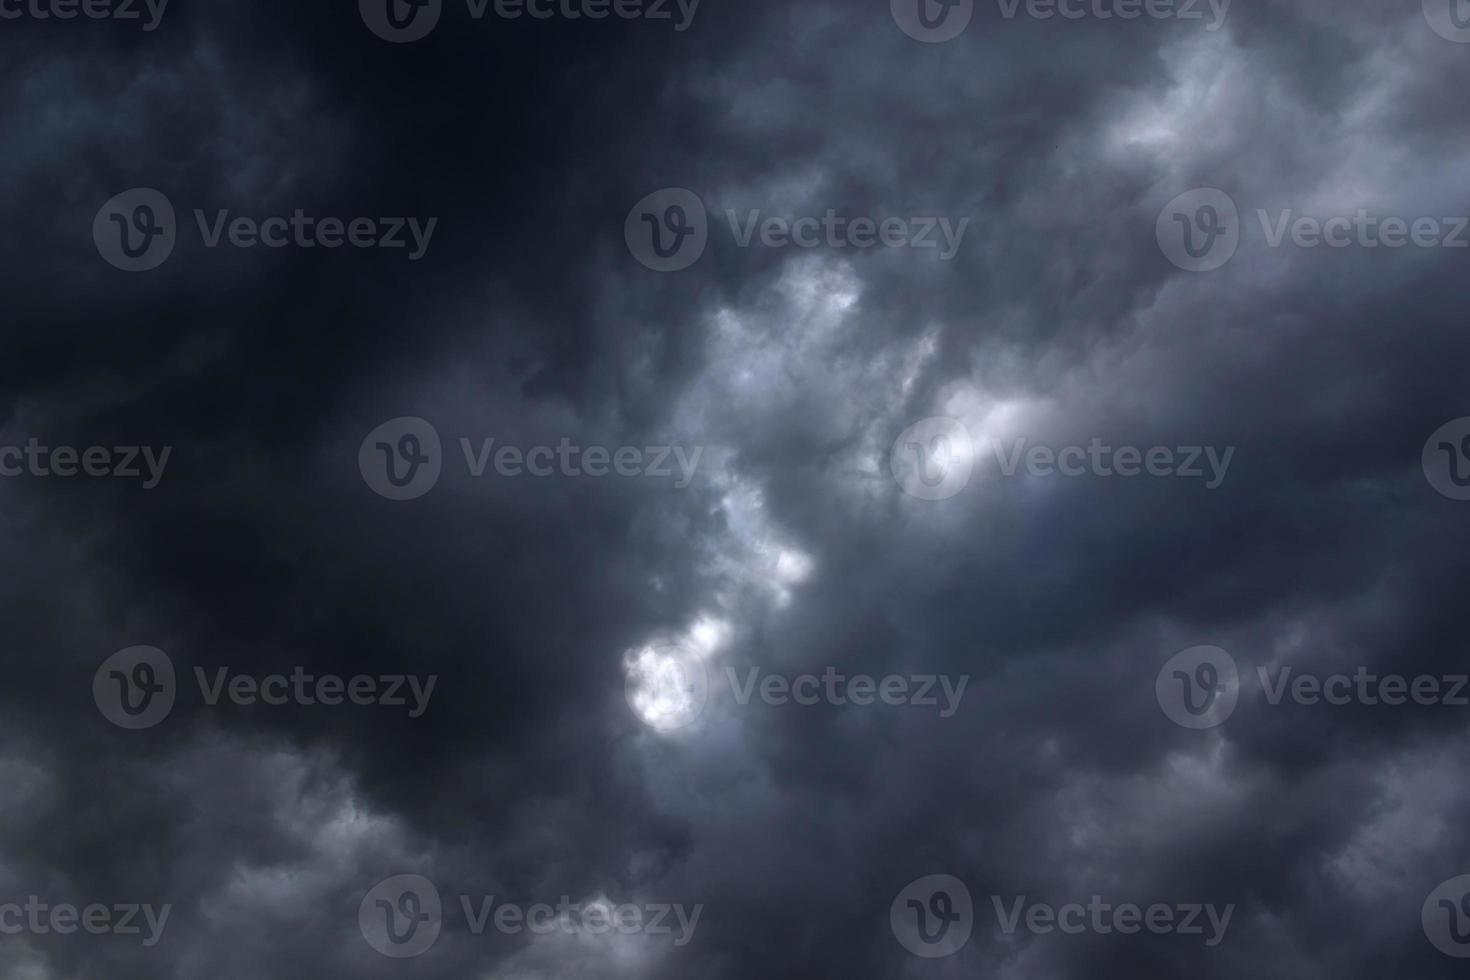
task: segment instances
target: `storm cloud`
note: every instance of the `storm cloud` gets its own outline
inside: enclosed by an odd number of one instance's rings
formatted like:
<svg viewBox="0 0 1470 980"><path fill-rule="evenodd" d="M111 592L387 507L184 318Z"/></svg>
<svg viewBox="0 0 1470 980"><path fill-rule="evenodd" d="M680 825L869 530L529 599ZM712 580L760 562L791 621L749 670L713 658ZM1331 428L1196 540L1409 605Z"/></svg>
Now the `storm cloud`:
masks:
<svg viewBox="0 0 1470 980"><path fill-rule="evenodd" d="M26 979L886 977L1453 977L1470 949L1470 714L1462 588L1470 561L1470 339L1461 322L1470 207L1470 30L1456 1L1238 0L1234 3L956 0L383 2L106 5L0 0L3 354L0 358L0 604L10 628L0 667L0 974Z"/></svg>

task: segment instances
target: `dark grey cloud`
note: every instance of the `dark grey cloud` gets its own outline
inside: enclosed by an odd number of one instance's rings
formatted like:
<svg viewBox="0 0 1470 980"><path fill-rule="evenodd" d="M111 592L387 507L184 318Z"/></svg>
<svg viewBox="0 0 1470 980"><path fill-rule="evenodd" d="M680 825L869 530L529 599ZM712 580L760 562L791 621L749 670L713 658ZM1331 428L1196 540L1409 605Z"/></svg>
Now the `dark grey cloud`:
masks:
<svg viewBox="0 0 1470 980"><path fill-rule="evenodd" d="M213 9L173 0L156 32L107 21L1 21L5 207L1 447L172 447L157 488L119 477L0 476L0 604L11 626L1 679L0 902L171 906L161 939L24 930L0 936L4 975L31 978L985 976L1454 976L1419 918L1431 890L1468 869L1465 706L1271 703L1261 674L1464 674L1466 503L1437 492L1420 465L1430 433L1467 414L1460 249L1271 246L1279 217L1470 215L1461 91L1470 47L1441 37L1413 3L1232 3L1221 26L1180 18L1040 20L977 0L967 29L942 44L907 37L884 3L700 3L687 31L654 19L476 19L450 2L429 37L402 45L376 38L350 4ZM193 211L251 217L437 218L422 259L401 248L207 248ZM1024 903L1232 906L1224 936L1005 932L994 908ZM423 716L389 705L207 702L194 679L232 675L436 676ZM460 898L481 902L699 907L690 936L472 931ZM740 702L750 674L967 679L957 711L919 705ZM1215 487L1203 478L1004 472L1006 454L1092 445L1232 452ZM153 272L121 273L100 256L90 231L104 201L135 186L161 190L180 219L174 253ZM106 658L136 644L165 650L179 677L176 704L158 725L128 732L98 711L92 682ZM415 958L384 957L363 935L358 909L378 882L407 873L432 880L445 908L439 940ZM912 956L890 927L890 905L911 882L937 873L958 877L973 898L973 932L952 957ZM1219 188L1237 207L1239 248L1214 272L1182 271L1155 237L1162 208L1195 188ZM630 207L653 191L677 186L701 200L709 243L681 272L647 269L624 242ZM1172 655L1203 644L1227 650L1241 678L1234 712L1216 728L1174 725L1154 685ZM401 416L425 420L442 444L438 482L414 500L375 494L357 465L365 436ZM968 483L937 501L906 493L891 467L899 434L936 416L956 420L970 439ZM563 444L666 454L675 476L622 476L498 474L493 450ZM851 245L861 217L964 225L955 250ZM824 219L830 211L847 230L810 248L739 243L749 219ZM708 681L701 710L665 685L669 649ZM699 463L681 487L673 448Z"/></svg>

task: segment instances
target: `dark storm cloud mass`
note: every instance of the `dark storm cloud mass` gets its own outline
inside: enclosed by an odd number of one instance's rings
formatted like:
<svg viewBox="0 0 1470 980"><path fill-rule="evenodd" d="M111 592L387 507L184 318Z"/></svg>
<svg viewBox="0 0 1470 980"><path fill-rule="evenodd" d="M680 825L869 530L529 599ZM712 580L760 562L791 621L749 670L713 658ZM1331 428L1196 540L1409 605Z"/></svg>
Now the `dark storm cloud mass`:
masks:
<svg viewBox="0 0 1470 980"><path fill-rule="evenodd" d="M157 488L120 478L6 476L0 483L5 554L0 902L172 906L163 935L0 934L3 975L18 978L491 977L1451 977L1458 964L1425 936L1419 909L1436 885L1470 871L1465 706L1272 704L1257 672L1464 674L1466 504L1434 491L1419 463L1429 433L1467 412L1461 290L1465 250L1272 247L1257 214L1436 217L1470 214L1463 91L1470 48L1439 36L1416 4L1236 1L1217 30L1205 19L1036 19L978 0L964 33L934 45L907 37L884 2L701 2L690 21L496 19L448 2L432 35L409 44L380 41L350 3L223 6L172 0L156 32L112 21L1 20L5 318L0 446L172 447ZM207 248L193 211L263 218L437 218L421 259L404 249ZM700 907L690 935L472 933L458 898ZM421 718L393 705L206 703L193 675L293 673L438 678ZM1234 906L1220 943L1199 935L1004 932L994 908L1025 902ZM460 446L558 446L699 450L692 478L472 475ZM957 249L740 246L732 221L826 215L967 221ZM739 702L749 671L790 677L843 675L968 678L959 708ZM1221 479L1003 474L1018 438L1029 447L1231 448ZM175 252L155 271L127 275L104 262L88 231L102 202L132 187L157 187L179 215ZM357 909L374 884L399 873L427 876L443 897L443 934L422 956L391 959L365 941ZM179 677L177 704L158 725L128 732L98 713L92 677L110 654L140 644L165 650ZM622 229L635 201L666 186L691 189L707 209L708 247L688 269L660 274L631 256ZM403 415L427 419L442 441L442 475L428 494L396 502L369 490L355 461L367 433ZM889 904L916 878L952 874L973 896L973 934L952 957L911 956L890 929ZM1200 644L1228 650L1239 670L1238 705L1218 728L1173 725L1154 692L1169 657ZM958 419L975 442L971 481L947 500L918 500L889 471L895 438L932 417ZM1222 269L1182 272L1154 236L1161 208L1203 186L1238 205L1239 250ZM644 653L668 642L698 651L710 690L696 722L670 731L645 723L624 695Z"/></svg>

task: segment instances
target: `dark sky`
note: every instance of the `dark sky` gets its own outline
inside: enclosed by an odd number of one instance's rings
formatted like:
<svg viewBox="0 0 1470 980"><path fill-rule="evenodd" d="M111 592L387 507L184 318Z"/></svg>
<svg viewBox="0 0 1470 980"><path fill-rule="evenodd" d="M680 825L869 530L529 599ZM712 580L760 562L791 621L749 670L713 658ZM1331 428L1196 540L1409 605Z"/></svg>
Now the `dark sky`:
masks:
<svg viewBox="0 0 1470 980"><path fill-rule="evenodd" d="M1389 703L1356 685L1341 705L1270 694L1283 675L1435 678L1444 693L1469 669L1464 589L1470 567L1470 389L1464 304L1470 205L1470 31L1458 0L1242 0L1196 17L1101 18L1117 0L1045 20L993 0L924 7L959 33L926 41L915 0L714 0L637 18L505 17L447 0L424 38L393 44L382 3L171 0L159 21L35 17L36 0L0 0L0 187L0 395L0 613L0 903L170 905L160 936L0 933L2 980L465 980L849 978L1433 980L1463 975L1470 866L1470 705ZM691 935L471 930L459 901L700 907ZM1023 903L1233 907L1225 935L1005 930L995 908ZM409 704L208 701L203 675L436 678L418 715ZM379 881L427 877L443 900L437 942L414 957L382 956L364 930ZM931 678L937 704L761 699L760 677ZM946 874L970 937L945 957L913 955L901 934L911 882ZM305 246L283 222L283 247L235 245L228 223L297 213L379 235L399 223L405 247ZM30 439L49 448L136 447L139 477L59 474L21 461ZM139 645L173 703L145 725L106 704L113 676L136 682ZM128 271L119 236L163 223L173 246ZM744 235L751 214L807 222L812 247ZM1288 224L1360 216L1337 248ZM622 476L564 448L637 449ZM857 219L896 219L893 243L858 247ZM1425 244L1383 245L1383 218L1419 225ZM1120 446L1155 455L1160 472L1121 476ZM550 476L495 462L501 446L539 455ZM1218 677L1203 716L1171 693ZM1180 236L1210 230L1225 250L1191 259ZM1027 462L1034 447L1072 459L1075 476ZM423 479L398 493L382 452ZM651 230L685 250L660 272Z"/></svg>

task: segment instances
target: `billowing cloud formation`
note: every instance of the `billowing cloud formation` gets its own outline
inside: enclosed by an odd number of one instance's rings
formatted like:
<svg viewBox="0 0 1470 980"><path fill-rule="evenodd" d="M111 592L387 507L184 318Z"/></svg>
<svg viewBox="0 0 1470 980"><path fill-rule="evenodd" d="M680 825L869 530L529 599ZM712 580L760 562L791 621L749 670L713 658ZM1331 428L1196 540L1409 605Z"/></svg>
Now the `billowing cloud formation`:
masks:
<svg viewBox="0 0 1470 980"><path fill-rule="evenodd" d="M0 907L0 967L30 978L978 976L1451 977L1470 917L1440 885L1470 871L1467 711L1448 694L1466 667L1459 586L1470 541L1451 421L1470 415L1460 297L1466 253L1447 242L1382 245L1388 219L1449 235L1470 206L1464 90L1470 51L1435 5L1261 0L1197 17L1098 17L1128 4L1062 4L1076 19L975 0L963 31L930 44L900 3L709 1L657 17L501 17L448 1L421 40L387 42L348 4L215 9L172 0L154 31L120 20L4 20L4 409L0 432L0 534L5 552ZM624 237L634 203L663 188L686 188L701 208L649 216L664 235L701 222L704 251L678 271L655 272ZM97 209L137 187L158 189L178 216L173 251L151 272L120 272L92 228L144 235L159 214ZM163 650L177 680L166 717L130 731L97 709L111 691L135 698L161 675L102 662L135 645ZM172 450L155 486L83 469L90 447L129 447ZM1190 191L1220 191L1235 252L1202 272L1164 234L1225 232ZM80 928L91 906L170 908L160 934ZM407 480L433 432L435 471L393 501L359 467L379 458ZM402 224L403 249L355 243L353 219ZM244 246L219 213L278 228L283 246ZM1126 929L1127 904L1202 926ZM1386 676L1436 679L1439 701L1393 694ZM941 897L905 888L933 874L961 881ZM1301 217L1335 227L1343 245L1316 243ZM407 678L437 680L418 717ZM402 874L433 883L412 893L375 885ZM417 259L408 220L437 222ZM28 910L75 905L75 926Z"/></svg>

